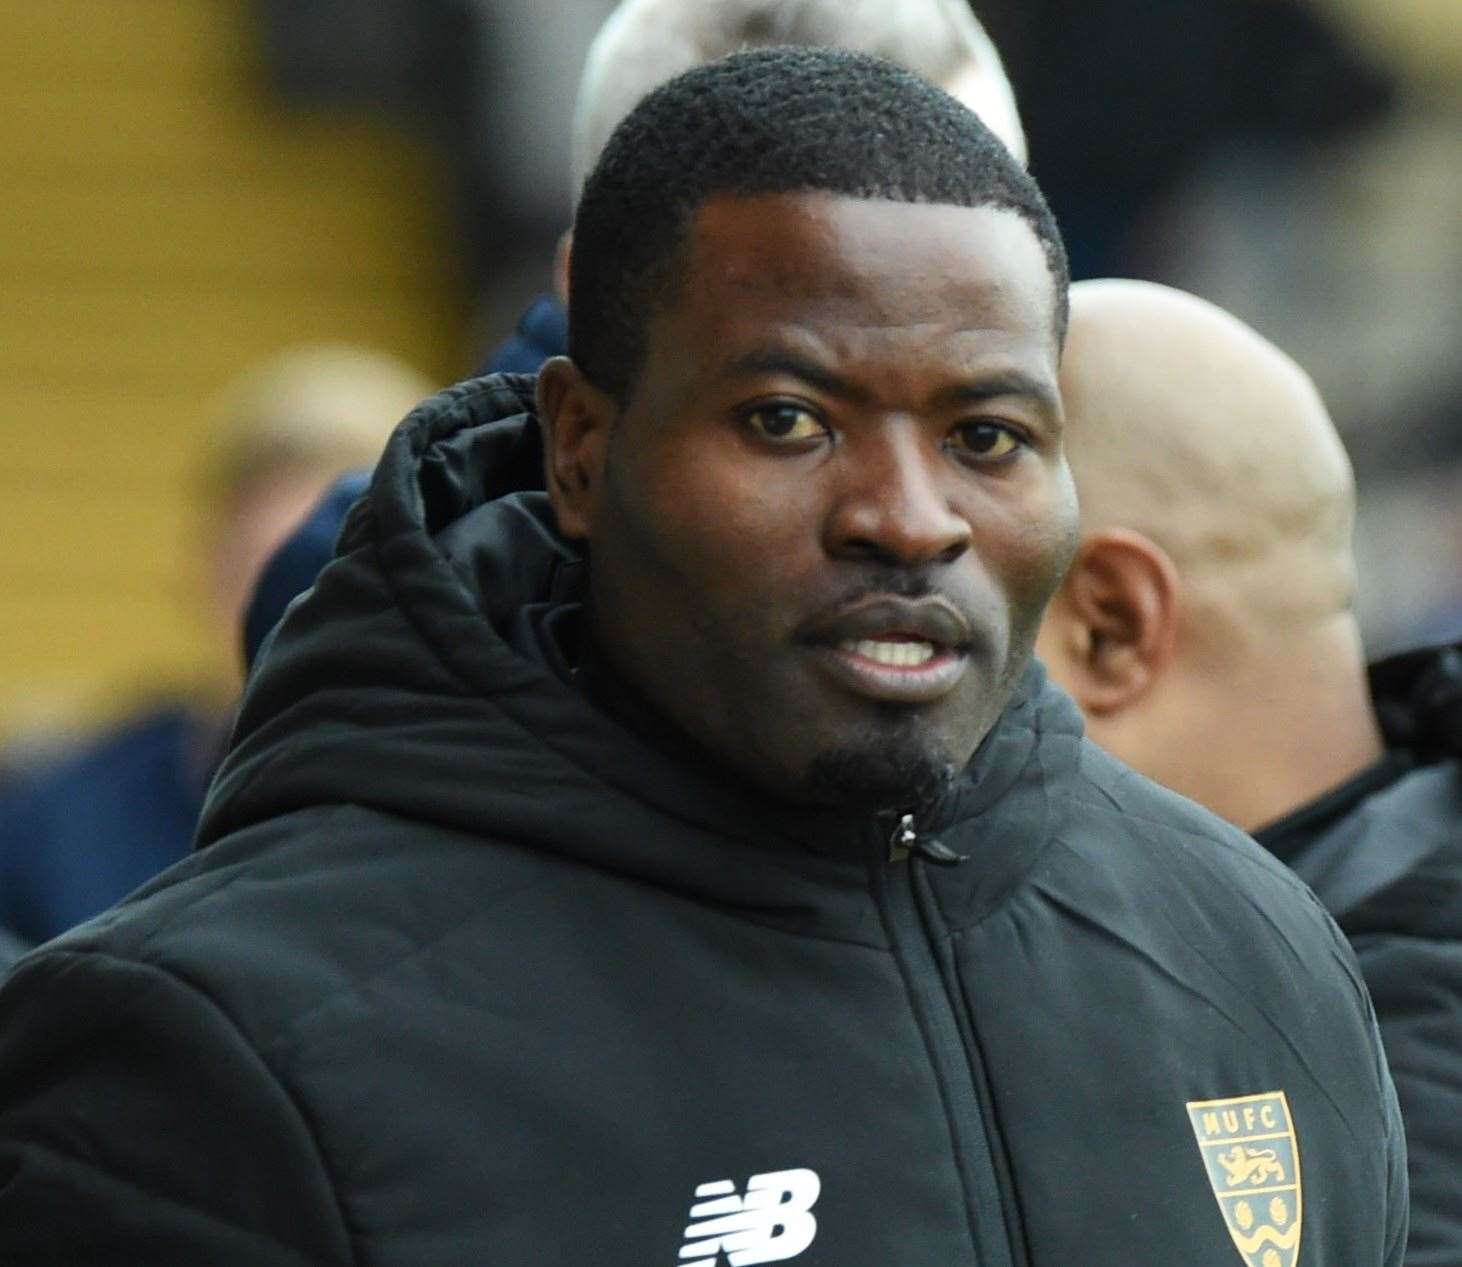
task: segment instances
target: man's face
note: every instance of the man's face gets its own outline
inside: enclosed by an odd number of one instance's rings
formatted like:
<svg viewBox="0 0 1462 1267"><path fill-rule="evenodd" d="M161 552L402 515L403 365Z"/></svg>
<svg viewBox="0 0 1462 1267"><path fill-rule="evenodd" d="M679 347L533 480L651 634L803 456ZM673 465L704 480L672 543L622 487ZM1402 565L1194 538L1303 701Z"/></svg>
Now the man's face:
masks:
<svg viewBox="0 0 1462 1267"><path fill-rule="evenodd" d="M899 806L916 801L964 765L997 718L1026 663L1041 614L1071 555L1076 505L1062 451L1053 281L1035 233L1013 212L805 195L717 198L698 211L687 237L676 293L649 323L646 360L629 400L609 425L581 507L591 554L591 623L597 648L618 679L712 757L766 791L801 802Z"/></svg>

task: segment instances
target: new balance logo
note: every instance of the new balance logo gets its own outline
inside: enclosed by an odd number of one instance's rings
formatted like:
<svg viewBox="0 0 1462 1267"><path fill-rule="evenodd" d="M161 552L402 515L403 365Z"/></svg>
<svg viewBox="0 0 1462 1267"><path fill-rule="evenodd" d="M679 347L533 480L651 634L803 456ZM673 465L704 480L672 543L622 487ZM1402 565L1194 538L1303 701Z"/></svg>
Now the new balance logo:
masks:
<svg viewBox="0 0 1462 1267"><path fill-rule="evenodd" d="M698 1185L678 1267L716 1267L722 1254L729 1267L744 1267L788 1260L804 1252L816 1236L817 1222L811 1211L820 1194L819 1175L808 1169L795 1169L752 1176L742 1197L729 1179Z"/></svg>

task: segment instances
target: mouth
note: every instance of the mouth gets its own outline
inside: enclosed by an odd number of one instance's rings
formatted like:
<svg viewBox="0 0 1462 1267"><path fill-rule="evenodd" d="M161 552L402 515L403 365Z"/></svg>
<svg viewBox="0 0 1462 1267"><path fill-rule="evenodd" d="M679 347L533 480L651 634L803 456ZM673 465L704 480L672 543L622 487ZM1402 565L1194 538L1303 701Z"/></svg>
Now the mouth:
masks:
<svg viewBox="0 0 1462 1267"><path fill-rule="evenodd" d="M911 600L884 597L838 611L813 622L803 635L821 668L843 688L874 701L912 705L934 703L951 692L969 668L972 635L968 622L952 606L940 599Z"/></svg>

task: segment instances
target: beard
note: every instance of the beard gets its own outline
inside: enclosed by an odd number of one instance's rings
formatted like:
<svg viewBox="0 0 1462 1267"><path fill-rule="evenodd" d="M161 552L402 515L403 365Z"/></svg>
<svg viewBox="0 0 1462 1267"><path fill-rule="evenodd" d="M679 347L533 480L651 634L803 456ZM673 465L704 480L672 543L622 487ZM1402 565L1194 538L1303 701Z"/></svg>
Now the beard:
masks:
<svg viewBox="0 0 1462 1267"><path fill-rule="evenodd" d="M905 735L882 742L834 748L819 754L809 765L803 778L807 801L865 811L905 811L930 802L949 789L959 771L942 747L914 736Z"/></svg>

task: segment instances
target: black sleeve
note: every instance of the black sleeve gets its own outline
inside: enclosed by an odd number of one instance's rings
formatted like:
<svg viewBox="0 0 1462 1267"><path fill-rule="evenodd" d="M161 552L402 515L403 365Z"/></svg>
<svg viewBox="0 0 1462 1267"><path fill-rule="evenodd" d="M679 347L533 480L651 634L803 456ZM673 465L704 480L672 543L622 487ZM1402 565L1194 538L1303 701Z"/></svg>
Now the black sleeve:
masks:
<svg viewBox="0 0 1462 1267"><path fill-rule="evenodd" d="M165 970L96 954L51 950L26 959L0 990L0 1262L73 1267L174 1263L282 1267L352 1263L348 1231L308 1123L282 1086L223 1011L202 992Z"/></svg>
<svg viewBox="0 0 1462 1267"><path fill-rule="evenodd" d="M1411 1199L1411 1234L1405 1261L1408 1267L1453 1267L1462 1262L1462 1093L1462 947L1456 943L1390 936L1357 939L1356 948L1374 1003L1406 1130Z"/></svg>

